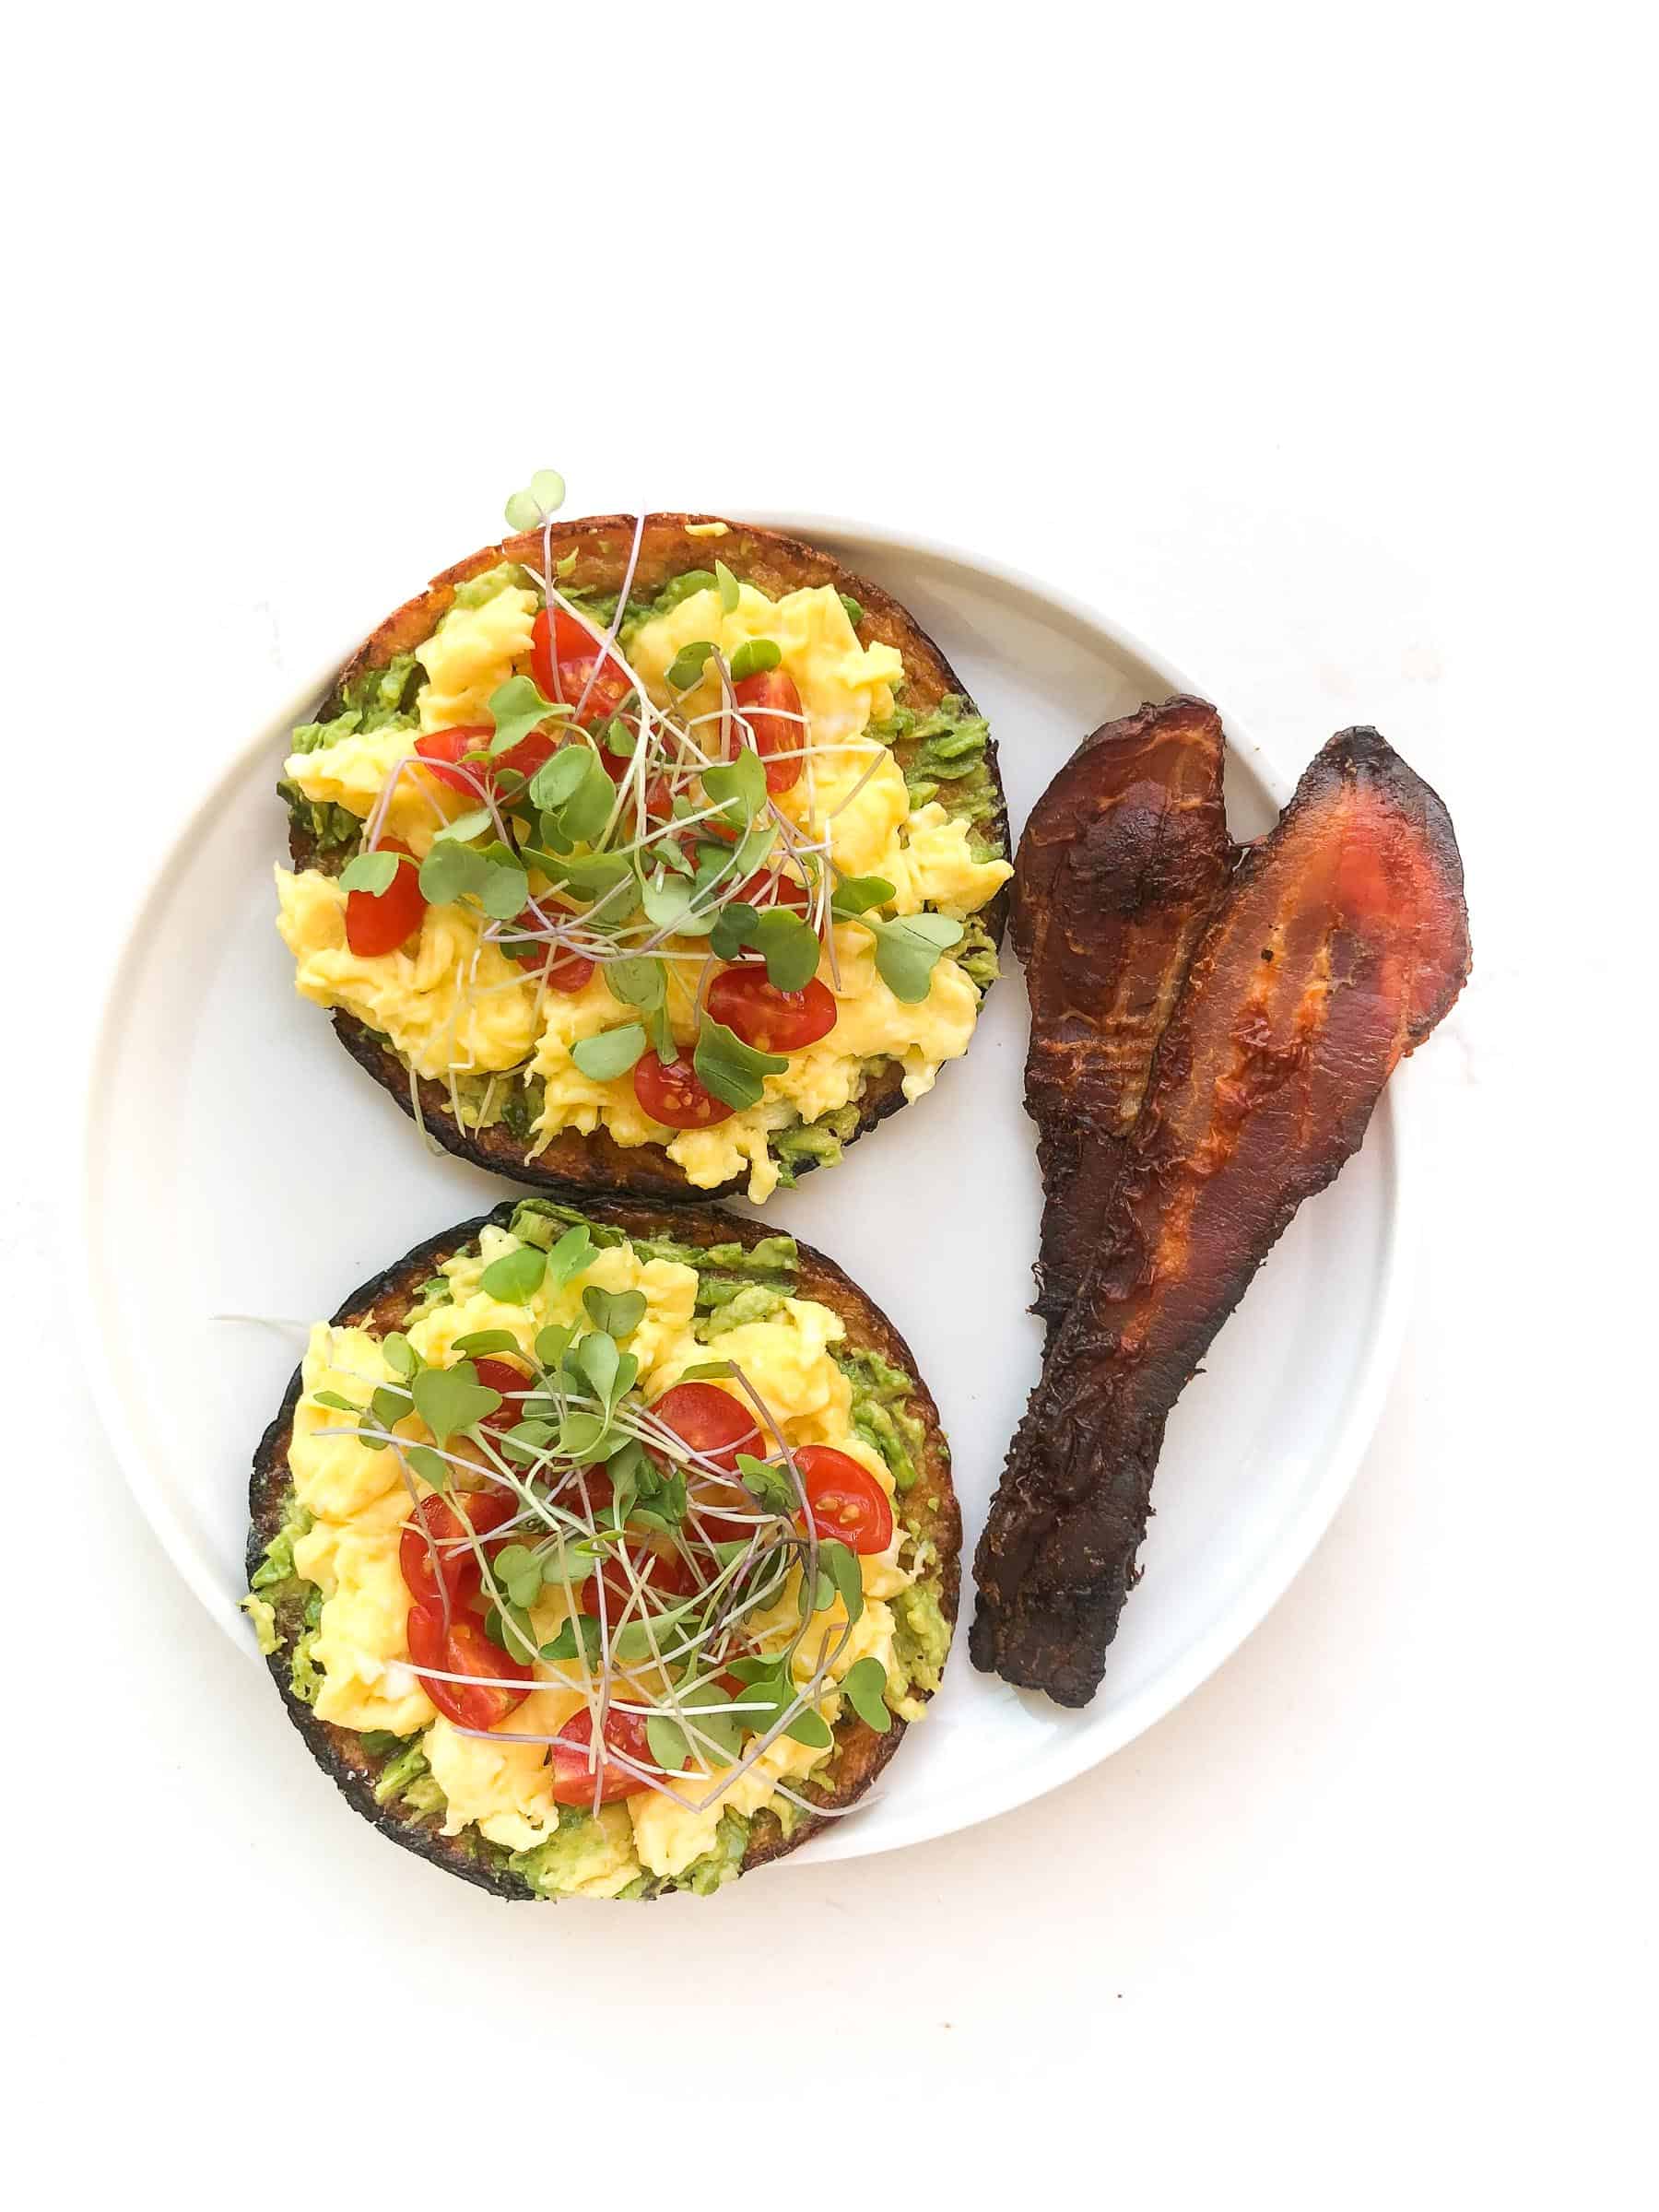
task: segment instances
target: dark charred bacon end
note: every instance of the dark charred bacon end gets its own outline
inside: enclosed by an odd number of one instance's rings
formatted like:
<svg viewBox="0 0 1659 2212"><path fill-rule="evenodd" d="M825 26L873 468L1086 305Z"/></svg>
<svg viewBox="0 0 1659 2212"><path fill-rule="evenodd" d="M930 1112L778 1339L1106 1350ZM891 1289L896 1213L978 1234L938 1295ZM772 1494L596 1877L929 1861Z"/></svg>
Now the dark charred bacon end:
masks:
<svg viewBox="0 0 1659 2212"><path fill-rule="evenodd" d="M975 1561L981 1596L970 1642L974 1664L1069 1705L1085 1704L1097 1688L1146 1531L1151 1483L1169 1412L1254 1272L1303 1200L1327 1184L1359 1144L1387 1077L1453 1006L1469 970L1469 945L1459 850L1443 804L1372 729L1335 735L1311 766L1275 830L1248 853L1202 940L1158 1055L1126 1159L1106 1206L1100 1253L1058 1335L1015 1440Z"/></svg>
<svg viewBox="0 0 1659 2212"><path fill-rule="evenodd" d="M1045 1192L1035 1309L1053 1332L1071 1306L1093 1258L1115 1168L1124 1158L1153 1059L1201 932L1225 885L1231 860L1222 792L1224 741L1219 714L1201 700L1178 697L1100 728L1085 740L1048 786L1027 822L1015 864L1013 928L1031 1001L1025 1104L1038 1129L1038 1156Z"/></svg>

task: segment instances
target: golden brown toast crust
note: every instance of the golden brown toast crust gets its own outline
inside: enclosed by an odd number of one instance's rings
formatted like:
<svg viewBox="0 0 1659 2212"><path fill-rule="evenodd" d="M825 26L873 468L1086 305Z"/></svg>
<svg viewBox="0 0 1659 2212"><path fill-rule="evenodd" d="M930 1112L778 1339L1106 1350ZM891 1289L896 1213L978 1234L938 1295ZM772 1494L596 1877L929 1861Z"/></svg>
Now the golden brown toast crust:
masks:
<svg viewBox="0 0 1659 2212"><path fill-rule="evenodd" d="M651 593L677 574L724 561L735 576L771 595L827 584L857 599L864 611L859 636L897 648L907 669L904 705L924 714L963 687L933 641L891 595L814 547L759 525L725 523L724 536L693 535L693 526L715 524L720 517L655 513L646 519L632 589ZM661 1144L622 1147L606 1131L560 1133L535 1159L501 1122L474 1131L457 1124L446 1086L425 1079L419 1083L420 1117L434 1138L457 1157L529 1186L583 1194L636 1194L668 1202L704 1202L741 1191L747 1172L708 1190L694 1188ZM541 534L528 532L482 548L445 571L382 623L343 669L331 695L365 670L379 666L426 641L453 603L456 586L507 560L540 568ZM619 590L632 543L635 517L613 514L554 525L553 559L577 556L567 588ZM339 1010L333 1017L335 1030L349 1054L414 1117L408 1071L381 1034ZM860 1100L858 1124L842 1147L903 1105L902 1068L893 1064L872 1076ZM993 798L973 830L1006 853L1008 848L1006 810L992 738L984 755ZM293 865L337 874L346 855L324 853L295 825L288 839ZM1008 906L1006 888L980 914L994 944L1001 942ZM915 756L916 743L900 742L892 748L901 769ZM794 1171L811 1171L806 1159Z"/></svg>
<svg viewBox="0 0 1659 2212"><path fill-rule="evenodd" d="M906 1408L922 1425L917 1481L899 1502L902 1522L937 1552L941 1611L954 1626L959 1599L961 1521L938 1410L901 1335L872 1300L825 1254L799 1242L796 1295L822 1302L842 1318L850 1347L873 1351L915 1380ZM477 1838L442 1836L397 1806L376 1804L372 1786L386 1760L366 1750L362 1735L323 1721L292 1691L287 1646L269 1654L268 1664L289 1714L317 1760L359 1813L395 1841L446 1870L511 1900L535 1894L498 1853L479 1854ZM741 1872L786 1855L868 1791L896 1749L907 1724L894 1715L887 1733L879 1735L848 1710L836 1725L830 1785L807 1783L799 1792L827 1808L827 1816L804 1815L788 1836L770 1811L755 1817ZM361 1325L379 1335L405 1324L423 1286L444 1260L475 1242L486 1222L508 1223L518 1199L427 1241L354 1293L334 1317L335 1326ZM255 1452L250 1487L251 1522L247 1559L250 1576L282 1524L292 1487L287 1456L302 1379L296 1370L280 1407ZM641 1203L600 1201L583 1205L590 1218L640 1236L663 1236L701 1246L736 1241L749 1249L773 1230L714 1208L680 1206L667 1215Z"/></svg>

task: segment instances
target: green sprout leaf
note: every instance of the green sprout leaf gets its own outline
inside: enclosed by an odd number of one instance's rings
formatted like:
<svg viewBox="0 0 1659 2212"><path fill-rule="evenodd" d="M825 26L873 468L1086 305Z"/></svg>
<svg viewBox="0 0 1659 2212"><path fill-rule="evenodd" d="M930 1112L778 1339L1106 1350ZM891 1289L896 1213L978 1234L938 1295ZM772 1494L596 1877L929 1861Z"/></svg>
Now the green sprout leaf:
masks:
<svg viewBox="0 0 1659 2212"><path fill-rule="evenodd" d="M758 910L746 902L735 901L722 909L715 922L710 939L711 948L716 957L724 960L735 960L745 945L753 941L750 935L758 918Z"/></svg>
<svg viewBox="0 0 1659 2212"><path fill-rule="evenodd" d="M564 479L556 470L544 469L535 472L527 488L514 492L505 503L505 519L514 531L527 531L537 527L562 506L566 494Z"/></svg>
<svg viewBox="0 0 1659 2212"><path fill-rule="evenodd" d="M653 1759L667 1772L677 1773L686 1769L690 1758L690 1752L687 1738L679 1725L665 1714L654 1713L646 1720L646 1735Z"/></svg>
<svg viewBox="0 0 1659 2212"><path fill-rule="evenodd" d="M378 897L389 888L397 873L399 854L382 849L360 853L346 865L339 878L342 888L347 891L360 891Z"/></svg>
<svg viewBox="0 0 1659 2212"><path fill-rule="evenodd" d="M615 804L617 790L595 750L584 744L579 750L585 768L582 781L559 811L559 830L572 844L591 843L606 827Z"/></svg>
<svg viewBox="0 0 1659 2212"><path fill-rule="evenodd" d="M779 907L761 912L749 933L749 940L763 954L769 981L779 991L800 992L817 972L821 949L817 934L800 915L786 908Z"/></svg>
<svg viewBox="0 0 1659 2212"><path fill-rule="evenodd" d="M588 1286L582 1292L583 1306L596 1327L618 1340L632 1334L645 1315L647 1300L637 1289L614 1294L595 1286Z"/></svg>
<svg viewBox="0 0 1659 2212"><path fill-rule="evenodd" d="M480 901L486 913L495 920L504 922L514 920L529 901L528 874L515 862L510 863L489 862L480 893Z"/></svg>
<svg viewBox="0 0 1659 2212"><path fill-rule="evenodd" d="M737 1371L731 1359L703 1362L682 1370L678 1380L729 1379L735 1377Z"/></svg>
<svg viewBox="0 0 1659 2212"><path fill-rule="evenodd" d="M739 604L740 591L738 581L723 561L716 559L715 572L723 610L727 613L735 611Z"/></svg>
<svg viewBox="0 0 1659 2212"><path fill-rule="evenodd" d="M548 1253L548 1273L555 1287L562 1288L591 1265L596 1253L586 1222L579 1222L560 1236ZM570 1332L566 1331L566 1345L570 1340Z"/></svg>
<svg viewBox="0 0 1659 2212"><path fill-rule="evenodd" d="M506 1594L512 1605L522 1611L530 1607L540 1594L544 1580L543 1562L537 1555L522 1543L506 1546L495 1558L492 1570L497 1583Z"/></svg>
<svg viewBox="0 0 1659 2212"><path fill-rule="evenodd" d="M834 888L831 903L834 915L854 919L874 908L890 901L896 897L895 886L876 876L844 877Z"/></svg>
<svg viewBox="0 0 1659 2212"><path fill-rule="evenodd" d="M866 924L876 936L876 963L878 972L896 998L910 1005L924 1002L929 994L934 969L944 951L960 941L964 933L962 923L936 913L924 912L877 924Z"/></svg>
<svg viewBox="0 0 1659 2212"><path fill-rule="evenodd" d="M574 1616L566 1621L553 1639L540 1647L540 1657L550 1662L575 1660L581 1652L592 1665L600 1658L603 1643L603 1630L598 1619L586 1616Z"/></svg>
<svg viewBox="0 0 1659 2212"><path fill-rule="evenodd" d="M486 1295L502 1303L527 1305L540 1288L547 1267L548 1254L535 1244L526 1242L501 1254L484 1267L479 1283Z"/></svg>
<svg viewBox="0 0 1659 2212"><path fill-rule="evenodd" d="M310 1393L314 1403L330 1409L347 1414L356 1418L363 1412L362 1407L337 1393L328 1390L320 1390Z"/></svg>
<svg viewBox="0 0 1659 2212"><path fill-rule="evenodd" d="M585 779L588 768L583 747L567 744L554 753L534 774L528 787L529 799L539 811L555 811L563 806Z"/></svg>
<svg viewBox="0 0 1659 2212"><path fill-rule="evenodd" d="M817 1749L829 1748L833 1741L832 1732L821 1714L814 1708L806 1707L784 1731L785 1736Z"/></svg>
<svg viewBox="0 0 1659 2212"><path fill-rule="evenodd" d="M606 980L613 996L621 1004L631 1006L647 1012L653 1012L665 1003L666 985L665 963L644 956L610 960L606 966Z"/></svg>
<svg viewBox="0 0 1659 2212"><path fill-rule="evenodd" d="M608 1406L615 1394L620 1356L615 1339L605 1330L596 1330L582 1337L575 1347L574 1357L581 1374L599 1399Z"/></svg>
<svg viewBox="0 0 1659 2212"><path fill-rule="evenodd" d="M864 1595L862 1575L857 1558L845 1543L832 1538L820 1541L818 1556L820 1572L828 1575L836 1594L840 1595L850 1623L856 1623L864 1609Z"/></svg>
<svg viewBox="0 0 1659 2212"><path fill-rule="evenodd" d="M470 1360L463 1360L449 1369L424 1369L411 1382L415 1410L441 1445L460 1430L467 1430L502 1405L500 1394L478 1382L476 1369Z"/></svg>
<svg viewBox="0 0 1659 2212"><path fill-rule="evenodd" d="M739 1112L759 1103L763 1094L764 1076L784 1071L789 1064L786 1057L756 1051L742 1041L730 1029L704 1014L693 1058L694 1070L700 1081L714 1096Z"/></svg>
<svg viewBox="0 0 1659 2212"><path fill-rule="evenodd" d="M681 935L706 935L712 929L717 915L712 911L693 911L698 887L677 876L671 877L660 868L645 880L641 900L647 917L657 928L670 930Z"/></svg>
<svg viewBox="0 0 1659 2212"><path fill-rule="evenodd" d="M602 1082L618 1078L634 1065L645 1050L645 1030L640 1022L632 1022L597 1033L571 1046L571 1055L577 1067L593 1080Z"/></svg>
<svg viewBox="0 0 1659 2212"><path fill-rule="evenodd" d="M400 1332L391 1332L382 1339L381 1347L383 1359L393 1373L406 1381L420 1366L419 1356L406 1335Z"/></svg>
<svg viewBox="0 0 1659 2212"><path fill-rule="evenodd" d="M708 768L702 773L703 788L709 799L721 806L723 818L735 827L744 827L766 806L767 789L764 763L753 747L740 747L735 760Z"/></svg>
<svg viewBox="0 0 1659 2212"><path fill-rule="evenodd" d="M770 672L780 665L782 656L780 648L774 641L764 637L743 641L736 649L731 659L731 673L735 682L740 682L753 675Z"/></svg>
<svg viewBox="0 0 1659 2212"><path fill-rule="evenodd" d="M373 1390L371 1400L371 1412L375 1421L383 1429L390 1430L411 1411L408 1391L384 1386Z"/></svg>
<svg viewBox="0 0 1659 2212"><path fill-rule="evenodd" d="M851 595L844 593L838 593L839 599L852 627L857 629L862 622L864 612L861 603Z"/></svg>
<svg viewBox="0 0 1659 2212"><path fill-rule="evenodd" d="M855 1662L841 1680L841 1688L859 1718L877 1733L885 1733L890 1728L892 1717L885 1701L887 1677L883 1663L874 1656L865 1656Z"/></svg>
<svg viewBox="0 0 1659 2212"><path fill-rule="evenodd" d="M488 708L496 728L488 749L492 757L508 751L550 718L563 712L556 702L547 700L531 677L514 676L499 687L490 696Z"/></svg>
<svg viewBox="0 0 1659 2212"><path fill-rule="evenodd" d="M442 1491L450 1488L450 1469L439 1453L425 1445L409 1445L405 1448L404 1456L410 1470L436 1489Z"/></svg>
<svg viewBox="0 0 1659 2212"><path fill-rule="evenodd" d="M736 1461L737 1469L744 1486L766 1511L790 1518L798 1509L799 1498L785 1465L758 1460L746 1453L738 1453Z"/></svg>
<svg viewBox="0 0 1659 2212"><path fill-rule="evenodd" d="M441 836L433 844L419 870L419 888L430 904L451 904L465 895L479 893L489 877L490 865L482 854L451 836Z"/></svg>
<svg viewBox="0 0 1659 2212"><path fill-rule="evenodd" d="M573 1332L569 1326L551 1324L538 1333L535 1342L535 1356L544 1369L558 1369L571 1340Z"/></svg>
<svg viewBox="0 0 1659 2212"><path fill-rule="evenodd" d="M700 682L706 662L717 650L712 641L703 640L688 644L679 651L666 671L665 682L677 691L688 691Z"/></svg>
<svg viewBox="0 0 1659 2212"><path fill-rule="evenodd" d="M508 1331L498 1329L477 1332L453 1339L452 1349L473 1358L504 1352L517 1353L521 1348L517 1337Z"/></svg>
<svg viewBox="0 0 1659 2212"><path fill-rule="evenodd" d="M435 834L435 842L452 841L465 843L492 826L493 818L488 807L479 806L465 813L442 826Z"/></svg>

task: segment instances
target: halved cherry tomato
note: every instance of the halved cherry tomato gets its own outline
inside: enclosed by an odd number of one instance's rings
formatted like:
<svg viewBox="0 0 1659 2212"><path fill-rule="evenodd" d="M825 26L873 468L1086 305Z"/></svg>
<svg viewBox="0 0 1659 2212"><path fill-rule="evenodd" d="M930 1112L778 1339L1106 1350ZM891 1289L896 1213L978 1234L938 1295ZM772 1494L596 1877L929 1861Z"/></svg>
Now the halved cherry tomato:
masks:
<svg viewBox="0 0 1659 2212"><path fill-rule="evenodd" d="M395 951L420 926L429 904L419 889L418 869L406 844L396 839L383 838L377 849L400 856L393 880L382 893L351 890L347 897L346 930L349 950L361 959Z"/></svg>
<svg viewBox="0 0 1659 2212"><path fill-rule="evenodd" d="M574 994L585 988L595 970L595 961L564 947L553 947L542 940L530 939L512 947L510 957L530 968L541 969L549 988L567 994Z"/></svg>
<svg viewBox="0 0 1659 2212"><path fill-rule="evenodd" d="M555 664L596 657L600 636L562 608L553 608L551 619L545 606L535 617L532 628L532 667L535 679L544 697L557 699Z"/></svg>
<svg viewBox="0 0 1659 2212"><path fill-rule="evenodd" d="M593 1714L584 1708L559 1730L550 1748L551 1794L556 1804L571 1806L593 1804L596 1775L588 1762L593 1737ZM611 1711L606 1713L603 1739L606 1747L644 1764L655 1766L647 1737L645 1715ZM617 1802L651 1786L648 1777L630 1772L607 1757L599 1760L598 1794L600 1803Z"/></svg>
<svg viewBox="0 0 1659 2212"><path fill-rule="evenodd" d="M489 1729L506 1718L528 1696L532 1671L491 1641L477 1616L453 1606L447 1627L441 1603L412 1606L408 1616L407 1634L410 1654L426 1692L440 1712L465 1728ZM420 1669L433 1668L490 1679L465 1684L439 1680Z"/></svg>
<svg viewBox="0 0 1659 2212"><path fill-rule="evenodd" d="M833 994L818 978L811 978L800 991L787 992L770 983L764 967L757 964L728 967L716 976L706 997L709 1013L754 1049L773 1053L792 1053L824 1038L834 1027L839 1014Z"/></svg>
<svg viewBox="0 0 1659 2212"><path fill-rule="evenodd" d="M618 713L634 687L620 664L607 657L602 665L594 653L581 658L560 661L558 667L558 697L575 711L575 726L592 731L599 728ZM618 775L625 763L616 756L606 754L606 760L616 759Z"/></svg>
<svg viewBox="0 0 1659 2212"><path fill-rule="evenodd" d="M743 678L734 688L734 696L750 726L755 748L766 762L765 773L768 791L775 794L790 789L800 778L806 734L801 698L794 680L782 670L776 668Z"/></svg>
<svg viewBox="0 0 1659 2212"><path fill-rule="evenodd" d="M760 1457L759 1430L752 1411L734 1394L708 1382L682 1382L669 1389L650 1406L649 1412L689 1449L728 1473L735 1475L739 1453Z"/></svg>
<svg viewBox="0 0 1659 2212"><path fill-rule="evenodd" d="M793 877L762 870L747 879L735 895L736 900L759 909L775 906L791 908L804 916L810 909L811 894L805 884Z"/></svg>
<svg viewBox="0 0 1659 2212"><path fill-rule="evenodd" d="M503 1404L482 1418L480 1426L499 1431L510 1430L524 1418L524 1405L528 1378L518 1366L499 1358L482 1356L474 1362L478 1383L501 1394Z"/></svg>
<svg viewBox="0 0 1659 2212"><path fill-rule="evenodd" d="M708 1127L729 1118L734 1109L713 1096L696 1075L689 1055L684 1054L671 1064L664 1064L654 1051L647 1051L636 1064L633 1072L633 1087L640 1104L649 1117L666 1126L688 1129Z"/></svg>
<svg viewBox="0 0 1659 2212"><path fill-rule="evenodd" d="M840 1539L861 1556L884 1552L891 1542L894 1524L891 1505L878 1480L854 1458L831 1447L816 1445L798 1448L793 1456L803 1481L815 1528L820 1537Z"/></svg>
<svg viewBox="0 0 1659 2212"><path fill-rule="evenodd" d="M671 819L673 815L674 791L671 782L664 776L648 779L644 791L644 811L648 819L660 822Z"/></svg>
<svg viewBox="0 0 1659 2212"><path fill-rule="evenodd" d="M468 753L487 747L495 732L492 724L462 726L426 733L417 738L415 749L435 780L477 801L480 786L488 781L487 766L481 762L465 771L456 765Z"/></svg>
<svg viewBox="0 0 1659 2212"><path fill-rule="evenodd" d="M457 1605L477 1594L483 1582L477 1556L464 1540L467 1527L481 1536L514 1517L520 1507L509 1492L497 1490L466 1494L465 1522L447 1500L431 1494L421 1500L404 1526L398 1550L402 1577L417 1605L438 1603L440 1576Z"/></svg>
<svg viewBox="0 0 1659 2212"><path fill-rule="evenodd" d="M666 1547L660 1548L641 1538L624 1547L636 1576L653 1598L669 1601L691 1595L699 1585L688 1562L677 1551ZM579 1586L576 1599L581 1611L598 1617L598 1586L603 1582L608 1618L614 1623L624 1609L632 1606L634 1592L628 1568L619 1556L606 1559L595 1573Z"/></svg>

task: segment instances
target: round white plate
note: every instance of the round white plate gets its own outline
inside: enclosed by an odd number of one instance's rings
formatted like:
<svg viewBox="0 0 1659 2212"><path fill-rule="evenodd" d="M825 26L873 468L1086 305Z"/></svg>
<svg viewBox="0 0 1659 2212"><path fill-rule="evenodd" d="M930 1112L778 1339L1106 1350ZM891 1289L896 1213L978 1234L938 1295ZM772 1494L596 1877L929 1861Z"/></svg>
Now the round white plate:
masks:
<svg viewBox="0 0 1659 2212"><path fill-rule="evenodd" d="M1234 1649L1279 1595L1318 1539L1352 1477L1382 1403L1402 1328L1402 1114L1397 1077L1359 1155L1330 1191L1301 1209L1170 1420L1143 1568L1095 1700L1075 1714L975 1672L967 1659L968 1562L1039 1359L1040 1330L1027 1312L1040 1201L1031 1128L1020 1106L1027 1003L1010 954L967 1058L831 1170L775 1196L765 1218L827 1249L876 1298L908 1338L943 1411L966 1524L963 1618L943 1690L866 1808L807 1846L819 1858L852 1857L946 1833L1031 1798L1104 1759L1174 1706ZM272 863L283 849L283 815L273 792L291 724L306 717L327 680L325 670L253 741L189 815L135 921L103 1016L86 1119L85 1240L100 1406L134 1491L182 1573L248 1658L255 1646L239 1610L250 1455L298 1358L302 1327L418 1241L496 1204L512 1187L424 1147L405 1114L340 1050L325 1015L293 994L290 961L273 927ZM1034 581L951 549L824 517L772 517L893 590L936 639L994 726L1015 827L1078 738L1100 723L1194 684L1103 618ZM1229 804L1235 835L1260 833L1289 785L1230 721ZM385 612L373 606L342 640L341 659Z"/></svg>

